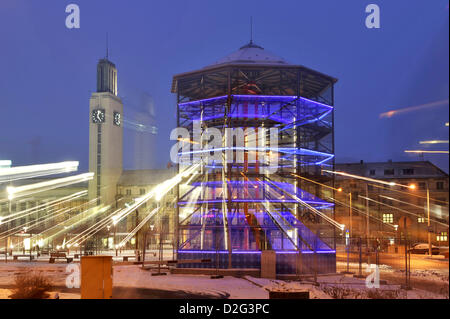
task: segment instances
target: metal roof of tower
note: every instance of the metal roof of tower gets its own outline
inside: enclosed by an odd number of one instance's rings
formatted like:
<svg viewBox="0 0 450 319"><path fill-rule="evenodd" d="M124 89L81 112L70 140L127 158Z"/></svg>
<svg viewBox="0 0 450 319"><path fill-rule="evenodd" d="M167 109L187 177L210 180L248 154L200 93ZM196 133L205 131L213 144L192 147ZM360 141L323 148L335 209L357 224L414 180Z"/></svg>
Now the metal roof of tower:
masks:
<svg viewBox="0 0 450 319"><path fill-rule="evenodd" d="M302 65L290 63L251 41L239 49L214 63L199 69L174 75L172 80L171 93L178 93L183 96L188 97L192 100L229 94L228 89L233 89L234 94L245 87L244 82L248 82L252 85L256 84L260 90L261 95L294 95L299 94L307 98L313 98L318 95L322 95L338 79ZM301 81L301 85L296 82Z"/></svg>
<svg viewBox="0 0 450 319"><path fill-rule="evenodd" d="M249 43L243 46L238 50L228 55L207 67L220 65L227 64L254 64L281 65L289 65L289 63L282 58L266 50L262 47L253 43L251 40Z"/></svg>

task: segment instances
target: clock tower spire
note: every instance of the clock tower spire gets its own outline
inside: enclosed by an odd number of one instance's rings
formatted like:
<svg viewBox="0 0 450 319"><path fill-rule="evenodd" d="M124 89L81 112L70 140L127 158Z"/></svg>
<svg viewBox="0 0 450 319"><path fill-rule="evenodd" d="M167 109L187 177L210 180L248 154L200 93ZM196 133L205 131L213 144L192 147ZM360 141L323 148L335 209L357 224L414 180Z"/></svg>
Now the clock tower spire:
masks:
<svg viewBox="0 0 450 319"><path fill-rule="evenodd" d="M118 181L122 173L123 165L122 159L123 143L123 125L122 121L123 109L123 104L121 100L118 96L117 75L117 70L115 65L106 57L99 60L97 66L97 88L96 92L92 93L90 100L89 135L89 170L95 173L94 179L89 182L89 200L96 198L97 205L115 205L115 198Z"/></svg>

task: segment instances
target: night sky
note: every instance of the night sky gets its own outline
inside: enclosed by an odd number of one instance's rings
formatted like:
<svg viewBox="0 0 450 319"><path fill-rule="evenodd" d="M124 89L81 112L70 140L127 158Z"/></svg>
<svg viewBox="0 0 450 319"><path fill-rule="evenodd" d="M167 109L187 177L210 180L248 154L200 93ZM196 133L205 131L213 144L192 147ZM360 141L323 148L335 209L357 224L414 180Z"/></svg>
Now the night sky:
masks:
<svg viewBox="0 0 450 319"><path fill-rule="evenodd" d="M253 16L254 42L294 64L300 64L340 79L335 88L335 133L337 162L356 161L418 160L419 156L404 154L405 149L426 149L418 141L435 139L448 140L448 128L444 124L449 121L448 103L449 93L449 24L448 0L419 1L393 0L375 0L229 1L176 1L72 0L81 8L81 28L69 30L65 26L65 7L72 1L56 0L0 0L0 159L12 159L13 165L78 160L83 171L88 169L89 96L96 88L96 62L105 55L105 33L109 32L110 58L118 68L119 97L123 98L125 118L141 109L139 96L146 94L153 97L158 134L155 138L148 134L154 143L152 167L165 167L169 160L170 130L175 127L176 114L175 95L170 93L172 75L205 67L249 42L249 19ZM381 29L365 28L365 6L370 3L377 3L381 10ZM443 100L448 102L430 108L397 115L391 118L379 118L380 113L395 109L420 105ZM133 153L130 149L134 135L133 130L125 129L125 168L133 168ZM448 154L424 156L448 172ZM426 147L431 150L448 150L448 143Z"/></svg>

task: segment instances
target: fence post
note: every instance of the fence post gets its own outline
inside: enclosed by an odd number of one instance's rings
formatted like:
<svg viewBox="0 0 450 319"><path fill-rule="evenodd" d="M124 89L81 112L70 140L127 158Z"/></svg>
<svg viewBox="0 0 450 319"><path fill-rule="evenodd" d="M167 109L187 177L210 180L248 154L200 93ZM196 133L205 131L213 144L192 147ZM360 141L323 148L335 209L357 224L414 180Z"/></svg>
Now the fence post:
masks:
<svg viewBox="0 0 450 319"><path fill-rule="evenodd" d="M316 233L314 244L314 285L318 286L317 279L317 243L319 232L318 230Z"/></svg>
<svg viewBox="0 0 450 319"><path fill-rule="evenodd" d="M349 270L349 258L350 250L349 241L347 244L347 273L351 272Z"/></svg>
<svg viewBox="0 0 450 319"><path fill-rule="evenodd" d="M408 264L408 253L409 255L408 248L407 231L407 227L406 218L404 220L404 241L405 259L405 285L404 289L406 290L410 290L411 288L409 282L409 276L408 271L409 273Z"/></svg>
<svg viewBox="0 0 450 319"><path fill-rule="evenodd" d="M355 278L364 278L363 274L362 273L362 240L360 236L358 240L359 256L359 271L357 275L354 275Z"/></svg>
<svg viewBox="0 0 450 319"><path fill-rule="evenodd" d="M345 240L345 244L347 255L347 264L346 271L341 272L341 273L346 274L354 274L354 272L351 272L349 266L350 258L350 254L352 242L352 237L351 239L348 229L346 232Z"/></svg>

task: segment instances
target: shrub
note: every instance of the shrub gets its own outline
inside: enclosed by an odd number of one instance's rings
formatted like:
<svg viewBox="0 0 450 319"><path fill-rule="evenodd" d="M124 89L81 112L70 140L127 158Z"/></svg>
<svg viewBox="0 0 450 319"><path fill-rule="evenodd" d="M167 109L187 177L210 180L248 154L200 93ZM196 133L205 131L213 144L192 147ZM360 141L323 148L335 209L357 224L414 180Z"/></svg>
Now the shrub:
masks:
<svg viewBox="0 0 450 319"><path fill-rule="evenodd" d="M389 290L373 289L369 289L367 292L367 297L371 299L395 299L399 298L400 294L400 290Z"/></svg>
<svg viewBox="0 0 450 319"><path fill-rule="evenodd" d="M41 274L34 273L30 272L26 272L25 274L16 275L15 280L15 286L13 289L13 294L9 297L15 299L45 299L50 295L46 292L51 291L52 287L49 279Z"/></svg>

